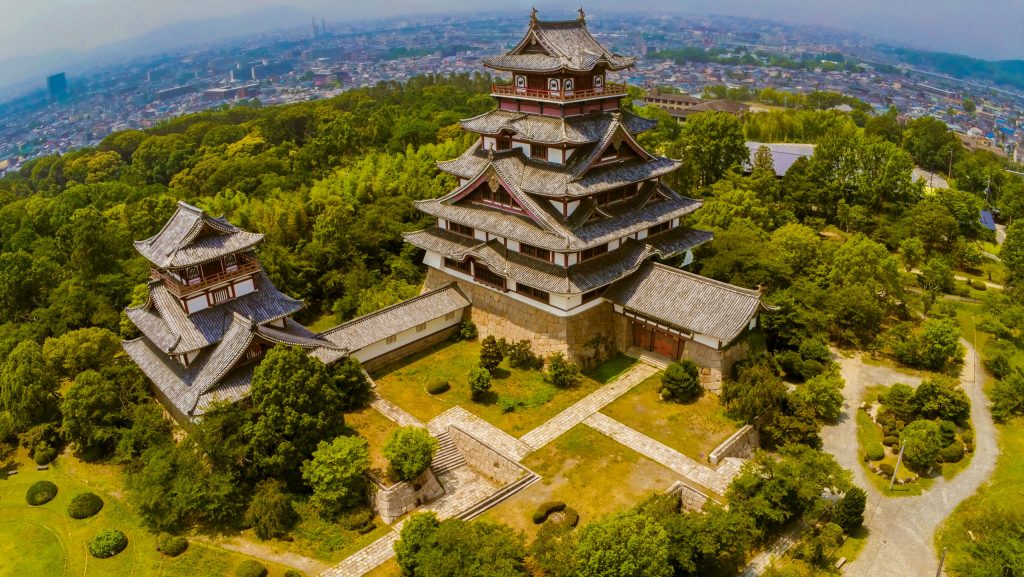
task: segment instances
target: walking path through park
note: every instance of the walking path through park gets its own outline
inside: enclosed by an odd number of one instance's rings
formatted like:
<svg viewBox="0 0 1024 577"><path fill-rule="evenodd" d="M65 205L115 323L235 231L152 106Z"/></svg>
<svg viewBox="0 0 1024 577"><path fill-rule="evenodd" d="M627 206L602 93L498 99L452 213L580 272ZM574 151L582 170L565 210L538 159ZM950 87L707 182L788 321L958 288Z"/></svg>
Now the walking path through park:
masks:
<svg viewBox="0 0 1024 577"><path fill-rule="evenodd" d="M971 416L975 438L975 449L970 465L950 481L940 478L921 495L912 497L886 497L870 482L862 465L857 440L855 415L861 403L866 388L878 384L888 385L899 382L916 385L921 379L892 368L865 364L859 357L839 358L841 371L846 383L844 391L844 413L836 424L823 428L824 450L834 455L842 466L852 471L855 482L867 491L868 501L865 513L865 525L869 531L867 542L855 560L844 566L843 573L849 577L900 577L933 575L938 567L938 556L933 542L936 529L961 501L973 495L994 470L998 452L995 429L988 406L988 400L983 391L984 373L975 350L967 341L962 340L966 354L960 382L972 401Z"/></svg>

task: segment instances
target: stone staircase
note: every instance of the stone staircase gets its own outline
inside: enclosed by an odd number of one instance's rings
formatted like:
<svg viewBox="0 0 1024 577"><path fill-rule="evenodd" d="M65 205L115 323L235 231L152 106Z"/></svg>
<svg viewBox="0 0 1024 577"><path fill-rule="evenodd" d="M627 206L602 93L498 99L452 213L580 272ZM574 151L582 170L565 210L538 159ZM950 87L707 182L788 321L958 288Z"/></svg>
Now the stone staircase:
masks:
<svg viewBox="0 0 1024 577"><path fill-rule="evenodd" d="M439 442L438 449L430 465L430 467L434 474L438 476L449 471L453 470L466 464L466 460L461 452L455 444L448 431L443 431L435 436Z"/></svg>
<svg viewBox="0 0 1024 577"><path fill-rule="evenodd" d="M626 355L636 358L642 362L662 370L666 369L673 360L655 352L645 350L638 347L631 347L626 351Z"/></svg>
<svg viewBox="0 0 1024 577"><path fill-rule="evenodd" d="M472 520L511 496L540 480L540 476L528 470L524 476L502 487L487 497L479 501L455 516L456 518L467 521Z"/></svg>

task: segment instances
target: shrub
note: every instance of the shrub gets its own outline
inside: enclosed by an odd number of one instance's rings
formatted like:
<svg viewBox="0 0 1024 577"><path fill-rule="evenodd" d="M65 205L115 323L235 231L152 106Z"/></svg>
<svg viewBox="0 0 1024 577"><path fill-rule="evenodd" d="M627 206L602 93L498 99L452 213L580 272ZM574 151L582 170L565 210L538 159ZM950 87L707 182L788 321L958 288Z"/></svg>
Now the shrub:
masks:
<svg viewBox="0 0 1024 577"><path fill-rule="evenodd" d="M29 449L29 455L34 457L35 450L45 444L52 447L57 446L60 440L60 434L57 425L53 423L46 423L38 425L19 435L19 441L22 447Z"/></svg>
<svg viewBox="0 0 1024 577"><path fill-rule="evenodd" d="M389 461L392 474L395 478L404 481L410 481L416 478L428 468L435 454L438 443L437 439L431 436L427 430L416 426L405 426L394 429L383 446L383 454Z"/></svg>
<svg viewBox="0 0 1024 577"><path fill-rule="evenodd" d="M973 453L974 449L974 443L972 442L965 442L964 444L965 452L968 453Z"/></svg>
<svg viewBox="0 0 1024 577"><path fill-rule="evenodd" d="M579 382L581 378L581 373L579 367L575 364L567 360L565 356L560 352L556 352L549 357L547 370L544 375L544 380L558 388L570 388L576 386Z"/></svg>
<svg viewBox="0 0 1024 577"><path fill-rule="evenodd" d="M835 523L842 527L845 532L849 533L861 526L863 522L863 516L866 505L866 492L861 488L854 486L838 501L835 508L834 517Z"/></svg>
<svg viewBox="0 0 1024 577"><path fill-rule="evenodd" d="M947 377L935 377L921 383L914 394L914 403L921 416L931 419L936 418L957 422L963 422L969 417L971 402L957 380Z"/></svg>
<svg viewBox="0 0 1024 577"><path fill-rule="evenodd" d="M436 379L427 384L426 389L429 394L434 395L442 394L450 390L450 385L448 381L444 379Z"/></svg>
<svg viewBox="0 0 1024 577"><path fill-rule="evenodd" d="M887 477L891 477L894 472L894 467L888 463L883 463L879 465L879 468L883 474Z"/></svg>
<svg viewBox="0 0 1024 577"><path fill-rule="evenodd" d="M957 429L955 425L948 421L939 421L940 432L942 437L942 446L947 447L955 441L956 437Z"/></svg>
<svg viewBox="0 0 1024 577"><path fill-rule="evenodd" d="M71 500L67 510L69 516L74 519L84 519L92 516L98 513L102 508L104 504L103 500L98 496L90 492L86 492L77 495Z"/></svg>
<svg viewBox="0 0 1024 577"><path fill-rule="evenodd" d="M286 534L297 520L297 515L292 505L291 500L284 492L285 487L282 482L274 479L268 479L258 484L245 514L245 520L248 525L254 528L254 532L259 539L270 539Z"/></svg>
<svg viewBox="0 0 1024 577"><path fill-rule="evenodd" d="M984 281L977 279L973 279L968 282L972 288L979 291L987 291L987 285Z"/></svg>
<svg viewBox="0 0 1024 577"><path fill-rule="evenodd" d="M891 447L897 445L898 445L899 441L898 437L894 436L885 436L882 442L883 445Z"/></svg>
<svg viewBox="0 0 1024 577"><path fill-rule="evenodd" d="M569 528L573 528L577 526L579 521L579 513L575 509L567 507L562 512L563 518L561 522L562 525Z"/></svg>
<svg viewBox="0 0 1024 577"><path fill-rule="evenodd" d="M286 571L285 570L284 577L304 577L303 573L297 570L292 569L290 569Z"/></svg>
<svg viewBox="0 0 1024 577"><path fill-rule="evenodd" d="M490 371L494 371L500 364L503 359L502 351L493 335L489 335L482 340L480 354L480 366Z"/></svg>
<svg viewBox="0 0 1024 577"><path fill-rule="evenodd" d="M43 442L36 446L34 453L34 459L37 465L47 465L55 459L57 455L57 451L50 444Z"/></svg>
<svg viewBox="0 0 1024 577"><path fill-rule="evenodd" d="M965 452L965 444L959 441L955 441L939 451L939 460L944 463L955 463L960 461L964 458Z"/></svg>
<svg viewBox="0 0 1024 577"><path fill-rule="evenodd" d="M491 389L491 374L489 370L481 365L470 370L468 377L471 393L472 400L479 401Z"/></svg>
<svg viewBox="0 0 1024 577"><path fill-rule="evenodd" d="M540 524L546 521L549 516L553 513L563 511L566 507L566 503L559 501L549 501L539 505L532 515L532 519L535 524Z"/></svg>
<svg viewBox="0 0 1024 577"><path fill-rule="evenodd" d="M825 371L825 365L815 360L812 359L808 360L804 360L800 367L800 376L805 380L810 379L821 374Z"/></svg>
<svg viewBox="0 0 1024 577"><path fill-rule="evenodd" d="M465 320L460 323L458 330L453 333L451 338L455 341L471 341L476 340L478 333L476 325L471 320Z"/></svg>
<svg viewBox="0 0 1024 577"><path fill-rule="evenodd" d="M900 439L904 448L903 459L909 466L921 469L929 467L937 461L942 445L942 437L939 425L934 421L922 419L911 423L902 431Z"/></svg>
<svg viewBox="0 0 1024 577"><path fill-rule="evenodd" d="M96 558L108 558L118 554L126 548L128 544L128 538L124 533L118 530L110 529L105 529L96 534L88 543L88 549L90 554Z"/></svg>
<svg viewBox="0 0 1024 577"><path fill-rule="evenodd" d="M188 541L185 537L179 536L173 536L165 539L158 544L158 550L165 555L169 557L177 557L186 551L189 545Z"/></svg>
<svg viewBox="0 0 1024 577"><path fill-rule="evenodd" d="M968 429L963 430L961 434L961 438L964 443L973 443L974 438L972 429Z"/></svg>
<svg viewBox="0 0 1024 577"><path fill-rule="evenodd" d="M53 499L58 494L58 487L52 482L43 480L37 482L30 486L26 494L26 499L29 505L38 506L46 503Z"/></svg>
<svg viewBox="0 0 1024 577"><path fill-rule="evenodd" d="M776 353L775 358L776 361L788 377L795 380L801 380L803 360L797 351L788 350L783 352Z"/></svg>
<svg viewBox="0 0 1024 577"><path fill-rule="evenodd" d="M268 573L267 569L264 565L257 561L252 559L247 559L238 565L235 571L235 577L266 577Z"/></svg>
<svg viewBox="0 0 1024 577"><path fill-rule="evenodd" d="M530 341L525 339L512 344L508 345L507 357L509 361L510 367L523 370L535 370L543 367L543 359L539 356L533 353Z"/></svg>
<svg viewBox="0 0 1024 577"><path fill-rule="evenodd" d="M879 461L883 459L885 454L884 447L879 443L873 443L868 445L866 452L866 456L867 460L872 461Z"/></svg>
<svg viewBox="0 0 1024 577"><path fill-rule="evenodd" d="M661 382L663 386L661 397L679 402L689 402L699 397L703 391L699 378L699 370L696 364L690 359L685 359L679 362L674 362L669 365L662 377Z"/></svg>
<svg viewBox="0 0 1024 577"><path fill-rule="evenodd" d="M825 341L820 338L813 338L802 341L799 347L799 354L804 360L811 361L815 361L820 364L824 365L831 361L831 354Z"/></svg>
<svg viewBox="0 0 1024 577"><path fill-rule="evenodd" d="M504 413L512 412L524 406L524 402L520 399L504 396L498 399L498 405Z"/></svg>
<svg viewBox="0 0 1024 577"><path fill-rule="evenodd" d="M360 507L346 512L342 515L340 524L345 529L351 531L356 531L368 525L372 525L374 515L372 510L367 507Z"/></svg>

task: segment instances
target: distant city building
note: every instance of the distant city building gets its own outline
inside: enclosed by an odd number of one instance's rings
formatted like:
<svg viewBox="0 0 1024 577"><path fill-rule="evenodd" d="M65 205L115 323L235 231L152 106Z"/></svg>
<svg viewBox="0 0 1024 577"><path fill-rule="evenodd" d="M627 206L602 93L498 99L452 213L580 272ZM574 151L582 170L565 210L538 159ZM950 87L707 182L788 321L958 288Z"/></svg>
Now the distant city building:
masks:
<svg viewBox="0 0 1024 577"><path fill-rule="evenodd" d="M231 86L208 89L203 91L203 100L207 102L213 102L225 100L233 100L255 96L260 93L260 88L258 83L251 83L240 86Z"/></svg>
<svg viewBox="0 0 1024 577"><path fill-rule="evenodd" d="M65 73L62 72L57 74L52 75L47 78L47 84L49 95L51 100L64 100L67 96L67 82Z"/></svg>
<svg viewBox="0 0 1024 577"><path fill-rule="evenodd" d="M157 100L162 102L166 101L195 92L196 88L191 85L183 85L157 91L155 95Z"/></svg>

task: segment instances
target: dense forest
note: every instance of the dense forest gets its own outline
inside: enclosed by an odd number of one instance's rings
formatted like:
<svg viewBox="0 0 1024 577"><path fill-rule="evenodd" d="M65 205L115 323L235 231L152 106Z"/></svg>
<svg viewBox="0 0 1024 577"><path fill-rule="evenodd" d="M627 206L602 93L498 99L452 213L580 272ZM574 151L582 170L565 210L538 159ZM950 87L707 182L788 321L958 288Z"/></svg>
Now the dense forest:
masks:
<svg viewBox="0 0 1024 577"><path fill-rule="evenodd" d="M471 141L456 122L494 107L486 75L443 77L430 76L348 92L329 100L277 107L237 106L184 116L146 130L113 133L97 147L34 160L0 182L0 443L20 443L38 455L66 443L85 458L125 464L132 501L149 526L160 529L231 522L286 493L315 493L317 464L361 449L326 443L345 431L343 413L366 401L366 383L350 363L326 368L284 348L270 353L253 379L253 406L214 410L185 442L175 444L139 373L120 353L119 340L134 334L121 310L142 297L149 264L134 252L131 241L153 235L183 199L266 236L259 258L279 289L308 302L307 320L329 313L338 322L415 295L424 275L416 252L399 235L427 224L411 201L440 195L457 184L433 165L462 153ZM818 448L820 424L836 418L842 383L828 357L828 344L867 349L909 366L956 372L960 359L955 311L943 295L968 290L954 279L954 271L1006 281L1011 289L985 298L985 322L1003 338L991 357L1012 355L1024 329L1024 227L1014 223L1002 251L1008 275L979 248L994 238L977 220L987 201L1015 223L1024 213L1024 185L992 154L966 151L940 121L924 117L901 125L894 111L880 116L826 110L844 99L820 95L805 98L800 109L749 115L743 120L721 113L696 114L681 126L656 108L635 108L635 113L664 121L639 139L648 148L684 162L669 184L706 202L691 224L715 231L716 240L700 249L693 268L701 274L747 287L762 287L773 310L763 318L764 346L726 385L722 399L738 418L764 423L764 445L780 452L758 457L758 466L779 471L772 483L748 471L729 492L735 507L705 517L674 512L655 500L574 536L546 533L530 549L502 528L451 526L426 518L408 539L443 540L451 552L469 548L510 561L509 575L522 575L524 557L542 574L607 574L584 567L594 549L614 549L618 533L648 534L660 549L649 554L676 575L728 575L749 548L795 517L822 518L821 489L848 490L849 478ZM749 157L744 140L815 142L815 153L778 178L766 148ZM910 178L915 165L946 172L952 158L953 189L928 191ZM998 409L1006 419L1024 410L1013 391L1024 379L1007 367ZM399 562L440 564L436 574L444 574L444 558L421 559L411 548ZM681 544L696 533L709 534L705 549ZM309 394L288 396L311 383L320 384ZM457 541L464 532L479 541Z"/></svg>
<svg viewBox="0 0 1024 577"><path fill-rule="evenodd" d="M955 78L969 79L987 81L1020 89L1024 89L1024 60L1013 60L991 61L979 59L957 54L923 51L904 48L894 48L893 53L912 66L932 69Z"/></svg>

